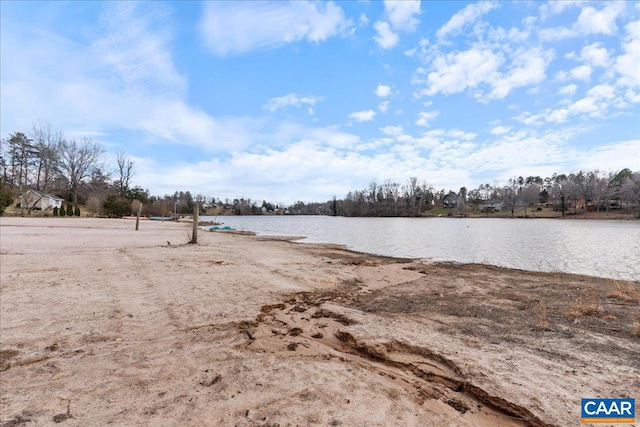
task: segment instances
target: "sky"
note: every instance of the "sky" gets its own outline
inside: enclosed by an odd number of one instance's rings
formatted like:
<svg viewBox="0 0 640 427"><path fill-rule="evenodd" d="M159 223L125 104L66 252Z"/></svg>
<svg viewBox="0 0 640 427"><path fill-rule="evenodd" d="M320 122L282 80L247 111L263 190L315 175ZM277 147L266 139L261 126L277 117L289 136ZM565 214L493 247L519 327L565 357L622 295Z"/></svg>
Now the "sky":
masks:
<svg viewBox="0 0 640 427"><path fill-rule="evenodd" d="M523 1L479 2L445 1L243 1L169 2L0 1L0 131L3 138L16 131L28 132L34 123L49 123L70 138L90 138L105 147L105 169L115 171L115 155L122 149L136 166L133 182L159 196L181 190L221 199L246 198L281 203L325 201L388 180L402 184L414 176L438 189L474 188L485 183L504 185L510 177L575 172L582 170L640 170L640 2Z"/></svg>

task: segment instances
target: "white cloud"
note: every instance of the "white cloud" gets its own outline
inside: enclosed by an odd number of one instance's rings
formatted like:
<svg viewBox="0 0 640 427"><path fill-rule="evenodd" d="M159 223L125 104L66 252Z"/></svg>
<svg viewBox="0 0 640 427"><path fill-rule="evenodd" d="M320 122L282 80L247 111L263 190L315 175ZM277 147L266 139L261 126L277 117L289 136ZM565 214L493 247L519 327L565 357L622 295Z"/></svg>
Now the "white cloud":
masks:
<svg viewBox="0 0 640 427"><path fill-rule="evenodd" d="M546 76L545 72L546 68L552 57L552 53L548 51L544 51L539 47L535 48L519 49L512 57L512 61L507 70L498 80L488 82L494 87L488 96L491 99L502 99L508 95L513 89L542 82Z"/></svg>
<svg viewBox="0 0 640 427"><path fill-rule="evenodd" d="M375 111L371 110L366 110L364 111L356 112L349 114L349 118L356 120L357 122L361 122L372 121L376 114Z"/></svg>
<svg viewBox="0 0 640 427"><path fill-rule="evenodd" d="M455 35L462 31L464 27L475 22L480 17L498 6L498 4L494 2L478 2L480 3L471 4L466 7L452 16L449 21L438 30L436 34L438 38L442 39L450 35Z"/></svg>
<svg viewBox="0 0 640 427"><path fill-rule="evenodd" d="M255 50L273 49L289 43L303 40L318 43L340 34L346 34L352 25L351 21L345 18L343 10L332 2L325 3L304 1L280 2L251 2L233 1L225 2L213 1L204 3L204 11L200 26L200 31L204 43L211 52L217 55L239 54Z"/></svg>
<svg viewBox="0 0 640 427"><path fill-rule="evenodd" d="M640 87L640 20L629 23L626 27L627 32L623 46L624 54L617 57L615 63L615 69L621 76L617 83L621 85L634 88Z"/></svg>
<svg viewBox="0 0 640 427"><path fill-rule="evenodd" d="M256 123L248 118L231 118L223 120L217 120L200 110L190 107L182 101L170 101L165 99L149 100L145 114L139 114L134 117L135 121L133 125L137 128L175 143L186 145L194 145L209 151L222 151L246 148L251 142L251 129L255 128Z"/></svg>
<svg viewBox="0 0 640 427"><path fill-rule="evenodd" d="M8 61L13 65L8 69L4 67L0 93L2 106L2 122L27 129L34 119L48 121L63 129L73 129L80 132L103 133L107 128L141 132L145 137L139 144L149 141L160 144L170 141L182 145L196 146L211 151L243 148L250 140L249 136L257 122L245 118L215 119L199 108L191 106L184 101L186 81L176 70L170 51L171 35L166 30L170 25L164 20L165 16L150 4L113 3L107 5L102 19L103 25L95 40L84 44L74 43L58 35L39 29L35 38L28 28L21 28L22 32L3 31L2 49L3 65Z"/></svg>
<svg viewBox="0 0 640 427"><path fill-rule="evenodd" d="M385 0L384 3L386 13L393 29L397 31L399 30L409 32L414 32L419 22L414 15L418 15L421 13L420 6L420 0L407 0L403 1L391 0Z"/></svg>
<svg viewBox="0 0 640 427"><path fill-rule="evenodd" d="M545 120L552 123L563 123L567 121L569 116L569 111L565 108L560 108L562 109L557 109L552 111L546 115Z"/></svg>
<svg viewBox="0 0 640 427"><path fill-rule="evenodd" d="M604 85L599 85L595 86L588 90L587 95L603 99L610 99L614 98L615 94L615 88L610 85L602 84Z"/></svg>
<svg viewBox="0 0 640 427"><path fill-rule="evenodd" d="M540 6L539 11L540 9L541 19L545 20L552 15L556 15L561 13L565 10L570 7L575 7L581 5L585 0L578 0L574 1L570 0L550 0L550 1Z"/></svg>
<svg viewBox="0 0 640 427"><path fill-rule="evenodd" d="M364 13L362 13L359 18L358 22L360 27L364 27L369 24L369 20L367 17Z"/></svg>
<svg viewBox="0 0 640 427"><path fill-rule="evenodd" d="M582 35L597 34L614 35L617 31L616 19L624 12L625 6L625 2L617 1L606 2L606 7L598 10L592 6L586 6L582 8L577 20L570 28L564 27L557 27L540 29L538 32L539 37L545 41L561 40L567 38L576 37Z"/></svg>
<svg viewBox="0 0 640 427"><path fill-rule="evenodd" d="M569 85L564 86L559 89L558 93L562 95L566 95L570 96L574 94L575 93L577 89L577 85L573 84L569 84Z"/></svg>
<svg viewBox="0 0 640 427"><path fill-rule="evenodd" d="M608 67L610 64L609 52L606 48L602 47L602 43L595 43L588 46L583 47L580 55L582 60L595 67Z"/></svg>
<svg viewBox="0 0 640 427"><path fill-rule="evenodd" d="M438 117L439 113L439 111L435 110L437 111L426 112L422 112L418 113L418 117L415 123L416 125L425 127L428 126L431 121Z"/></svg>
<svg viewBox="0 0 640 427"><path fill-rule="evenodd" d="M378 110L382 113L386 113L390 102L388 101L381 101L378 106Z"/></svg>
<svg viewBox="0 0 640 427"><path fill-rule="evenodd" d="M539 29L538 34L539 38L543 41L556 41L577 36L579 34L572 29L564 27L555 27L553 28L549 28Z"/></svg>
<svg viewBox="0 0 640 427"><path fill-rule="evenodd" d="M272 98L262 107L270 111L275 111L281 108L284 108L288 106L301 107L304 105L312 106L323 99L323 97L313 96L303 96L301 97L294 93L290 93L281 97Z"/></svg>
<svg viewBox="0 0 640 427"><path fill-rule="evenodd" d="M496 135L501 135L507 133L511 130L511 127L507 126L496 126L490 130L490 133Z"/></svg>
<svg viewBox="0 0 640 427"><path fill-rule="evenodd" d="M107 66L112 68L119 76L125 86L134 87L138 90L147 90L182 91L186 85L185 78L178 73L175 67L169 46L173 36L166 21L162 19L164 14L162 7L149 10L147 5L132 3L112 3L107 5L102 15L101 21L105 32L105 36L95 41L90 48L92 54Z"/></svg>
<svg viewBox="0 0 640 427"><path fill-rule="evenodd" d="M377 21L374 25L377 35L373 38L378 44L381 48L386 49L390 49L397 45L399 41L399 37L396 33L391 30L389 23L381 21Z"/></svg>
<svg viewBox="0 0 640 427"><path fill-rule="evenodd" d="M391 136L397 136L402 134L404 130L402 126L398 125L399 126L387 126L379 129L383 132L383 134Z"/></svg>
<svg viewBox="0 0 640 427"><path fill-rule="evenodd" d="M408 57L413 58L415 55L417 51L417 48L411 48L413 49L409 49L403 52L404 55Z"/></svg>
<svg viewBox="0 0 640 427"><path fill-rule="evenodd" d="M616 94L614 86L606 84L594 86L588 90L586 96L562 107L554 110L550 109L546 109L536 116L536 120L544 120L551 123L562 123L566 122L573 116L578 116L596 118L604 118L608 115L611 108L622 109L627 108L627 104L619 98ZM525 116L520 119L526 119Z"/></svg>
<svg viewBox="0 0 640 427"><path fill-rule="evenodd" d="M498 80L500 76L498 69L505 62L503 57L489 49L475 47L466 51L450 53L436 57L433 63L433 70L427 74L427 88L423 91L423 95L433 95L437 93L451 94L461 92L468 88L474 88L485 82Z"/></svg>
<svg viewBox="0 0 640 427"><path fill-rule="evenodd" d="M474 97L483 102L494 99L502 99L511 93L514 89L539 83L543 81L546 76L546 68L553 56L553 51L546 51L539 47L520 48L512 52L506 52L507 56L502 51L495 51L482 46L476 46L466 51L449 53L435 57L431 64L431 71L417 71L417 76L413 78L414 83L425 83L427 87L419 94L431 96L437 93L449 94L462 92L467 89L475 89ZM427 74L426 79L420 79L419 74ZM505 71L500 70L509 59Z"/></svg>
<svg viewBox="0 0 640 427"><path fill-rule="evenodd" d="M385 85L379 84L375 90L375 94L379 97L383 98L389 96L391 92L391 88L390 87Z"/></svg>
<svg viewBox="0 0 640 427"><path fill-rule="evenodd" d="M384 0L386 20L379 20L374 23L374 28L377 34L373 38L380 47L384 49L390 49L396 46L400 40L398 31L409 32L414 32L419 22L415 15L420 15L420 0L407 0L403 1L391 0Z"/></svg>
<svg viewBox="0 0 640 427"><path fill-rule="evenodd" d="M600 34L611 35L617 32L616 19L624 10L625 8L624 2L612 1L607 4L603 9L598 10L591 6L584 7L581 12L574 27L582 34Z"/></svg>
<svg viewBox="0 0 640 427"><path fill-rule="evenodd" d="M575 114L587 113L591 113L595 112L598 108L595 103L594 98L590 97L586 97L576 101L570 105L568 109L570 113Z"/></svg>
<svg viewBox="0 0 640 427"><path fill-rule="evenodd" d="M592 68L588 65L583 65L574 68L569 71L570 75L575 79L584 81L588 81L591 77Z"/></svg>
<svg viewBox="0 0 640 427"><path fill-rule="evenodd" d="M635 140L621 141L613 142L584 151L576 153L573 162L577 170L591 170L602 169L604 164L610 170L619 170L629 167L630 161L636 160L636 166L639 159L640 161L640 155L638 148L640 145L640 139Z"/></svg>

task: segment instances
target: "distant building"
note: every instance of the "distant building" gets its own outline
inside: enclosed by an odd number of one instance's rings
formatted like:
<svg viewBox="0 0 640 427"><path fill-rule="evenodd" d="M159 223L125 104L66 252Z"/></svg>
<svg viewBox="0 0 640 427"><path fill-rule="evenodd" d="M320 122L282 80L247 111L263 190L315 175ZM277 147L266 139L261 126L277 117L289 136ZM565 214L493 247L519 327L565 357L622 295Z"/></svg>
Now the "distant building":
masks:
<svg viewBox="0 0 640 427"><path fill-rule="evenodd" d="M482 212L499 212L502 210L504 202L503 201L495 200L489 200L491 201L486 201L478 205L479 210Z"/></svg>
<svg viewBox="0 0 640 427"><path fill-rule="evenodd" d="M61 209L64 199L51 194L46 193L36 190L29 190L20 196L20 206L27 209L44 210L52 209L56 207Z"/></svg>
<svg viewBox="0 0 640 427"><path fill-rule="evenodd" d="M455 208L457 205L458 196L455 192L451 192L444 198L443 202L443 206L447 208Z"/></svg>

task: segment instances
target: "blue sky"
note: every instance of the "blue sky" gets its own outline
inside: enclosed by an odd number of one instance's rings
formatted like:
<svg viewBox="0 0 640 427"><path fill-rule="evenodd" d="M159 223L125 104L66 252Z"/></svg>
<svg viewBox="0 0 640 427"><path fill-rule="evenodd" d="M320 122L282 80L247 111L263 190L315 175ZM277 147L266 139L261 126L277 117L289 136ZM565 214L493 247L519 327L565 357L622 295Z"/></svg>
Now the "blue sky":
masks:
<svg viewBox="0 0 640 427"><path fill-rule="evenodd" d="M263 2L239 1L181 2L0 2L1 6L1 138L15 131L28 131L34 122L47 121L70 138L90 137L105 146L107 167L115 167L115 154L123 149L136 164L135 183L158 195L184 190L224 199L240 197L284 203L327 200L367 186L372 180L404 183L413 175L439 189L473 188L482 183L505 184L509 177L595 170L640 169L640 2L527 1L470 3L453 1Z"/></svg>

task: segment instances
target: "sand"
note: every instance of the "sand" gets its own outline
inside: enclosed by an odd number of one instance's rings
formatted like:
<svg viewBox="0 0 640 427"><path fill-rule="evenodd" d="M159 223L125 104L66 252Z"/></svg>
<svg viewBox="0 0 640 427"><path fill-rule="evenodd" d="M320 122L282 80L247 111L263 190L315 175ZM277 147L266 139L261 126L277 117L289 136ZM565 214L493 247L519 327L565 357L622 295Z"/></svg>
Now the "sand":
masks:
<svg viewBox="0 0 640 427"><path fill-rule="evenodd" d="M200 232L198 245L189 245L190 224L146 221L134 232L135 220L2 217L0 223L0 426L108 426L578 426L581 397L640 397L640 283L562 274L534 273L480 265L435 264L354 253L332 245L316 245L224 232Z"/></svg>

